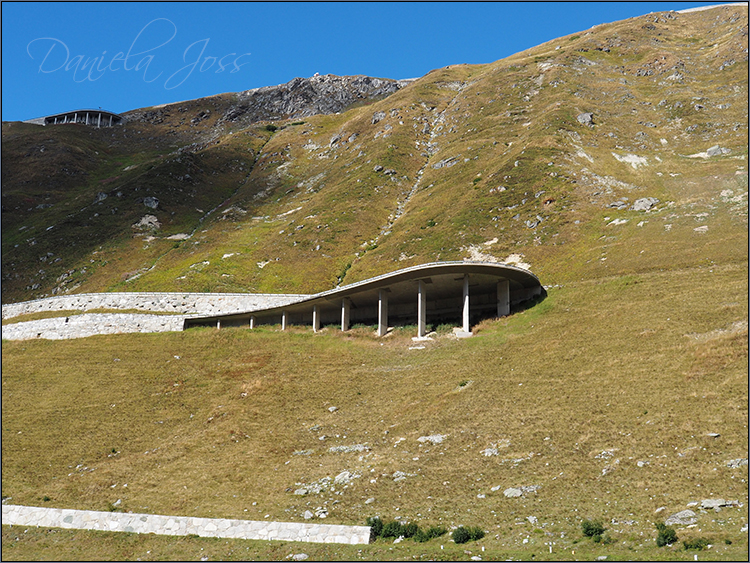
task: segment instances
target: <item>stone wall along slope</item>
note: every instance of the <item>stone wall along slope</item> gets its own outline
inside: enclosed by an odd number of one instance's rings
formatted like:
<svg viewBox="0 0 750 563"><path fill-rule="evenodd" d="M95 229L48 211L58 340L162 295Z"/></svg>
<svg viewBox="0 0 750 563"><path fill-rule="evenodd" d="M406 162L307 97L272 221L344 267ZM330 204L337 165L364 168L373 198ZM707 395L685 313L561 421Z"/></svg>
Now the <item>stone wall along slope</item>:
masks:
<svg viewBox="0 0 750 563"><path fill-rule="evenodd" d="M279 540L320 543L369 544L370 527L284 522L273 522L156 515L149 514L85 511L80 510L3 505L2 510L2 525L36 526L48 528L60 528L125 532L183 536L192 535L227 538L261 540Z"/></svg>
<svg viewBox="0 0 750 563"><path fill-rule="evenodd" d="M164 312L184 314L210 315L242 311L249 311L288 304L309 297L308 295L286 294L242 294L220 293L160 293L117 292L113 293L84 294L57 296L31 301L2 305L2 316L3 320L26 314L48 311L77 310L82 311L94 309L137 309L146 312Z"/></svg>

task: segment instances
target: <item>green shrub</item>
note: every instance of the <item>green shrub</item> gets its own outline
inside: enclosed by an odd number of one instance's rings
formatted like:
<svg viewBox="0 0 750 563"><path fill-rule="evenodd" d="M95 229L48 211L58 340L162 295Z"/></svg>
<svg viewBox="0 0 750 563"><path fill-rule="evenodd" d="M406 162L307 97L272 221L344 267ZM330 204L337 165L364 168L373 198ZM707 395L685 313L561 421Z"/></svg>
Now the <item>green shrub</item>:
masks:
<svg viewBox="0 0 750 563"><path fill-rule="evenodd" d="M384 524L379 516L366 518L366 525L371 528L370 535L371 541L375 541L378 537L387 538L395 538L399 537L410 538L417 542L425 542L445 534L447 530L442 527L430 527L426 531L419 528L418 524L411 522L406 525L394 520ZM482 535L485 533L480 530Z"/></svg>
<svg viewBox="0 0 750 563"><path fill-rule="evenodd" d="M439 527L431 527L427 530L426 534L430 537L430 539L439 537L443 535L447 532L446 528L437 526Z"/></svg>
<svg viewBox="0 0 750 563"><path fill-rule="evenodd" d="M268 124L265 128L267 131L274 132L278 129L278 127L272 124Z"/></svg>
<svg viewBox="0 0 750 563"><path fill-rule="evenodd" d="M600 520L584 520L581 525L584 536L591 537L597 544L601 539L602 535L606 529L603 524Z"/></svg>
<svg viewBox="0 0 750 563"><path fill-rule="evenodd" d="M690 540L684 540L683 543L685 550L695 549L696 550L702 550L706 548L709 544L709 540L700 536L699 538L695 538Z"/></svg>
<svg viewBox="0 0 750 563"><path fill-rule="evenodd" d="M446 533L448 531L444 528L440 527L431 527L427 530L417 529L417 530L413 537L414 541L419 542L425 542L438 537Z"/></svg>
<svg viewBox="0 0 750 563"><path fill-rule="evenodd" d="M661 547L675 543L678 539L677 535L674 529L670 526L668 526L660 522L655 524L658 534L656 540L657 546Z"/></svg>
<svg viewBox="0 0 750 563"><path fill-rule="evenodd" d="M424 531L420 529L419 528L415 534L414 534L412 538L414 541L422 543L423 542L429 541L431 539L428 534Z"/></svg>
<svg viewBox="0 0 750 563"><path fill-rule="evenodd" d="M381 536L383 528L383 523L380 517L368 517L365 524L371 528L371 541Z"/></svg>
<svg viewBox="0 0 750 563"><path fill-rule="evenodd" d="M409 523L405 525L402 525L401 531L401 535L407 538L412 538L419 530L419 526L415 523Z"/></svg>
<svg viewBox="0 0 750 563"><path fill-rule="evenodd" d="M609 545L616 542L616 540L607 534L606 533L602 534L597 534L590 537L594 543L600 543L605 545Z"/></svg>
<svg viewBox="0 0 750 563"><path fill-rule="evenodd" d="M452 532L452 538L455 543L460 544L478 540L485 536L485 531L478 527L465 527L461 526Z"/></svg>
<svg viewBox="0 0 750 563"><path fill-rule="evenodd" d="M457 544L461 544L469 542L469 533L467 529L463 527L460 527L453 531L452 536L453 541Z"/></svg>
<svg viewBox="0 0 750 563"><path fill-rule="evenodd" d="M483 538L485 534L484 530L478 527L471 527L473 528L469 528L470 537L471 541L476 541Z"/></svg>
<svg viewBox="0 0 750 563"><path fill-rule="evenodd" d="M394 521L389 522L382 527L381 537L386 538L395 538L399 537L403 535L402 526L400 522L394 520Z"/></svg>

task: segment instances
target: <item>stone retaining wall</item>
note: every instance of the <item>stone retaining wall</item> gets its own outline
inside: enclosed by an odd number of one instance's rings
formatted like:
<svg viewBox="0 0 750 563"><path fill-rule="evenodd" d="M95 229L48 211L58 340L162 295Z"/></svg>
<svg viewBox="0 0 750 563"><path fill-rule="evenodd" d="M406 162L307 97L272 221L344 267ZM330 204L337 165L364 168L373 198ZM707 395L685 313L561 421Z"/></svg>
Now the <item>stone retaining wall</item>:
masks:
<svg viewBox="0 0 750 563"><path fill-rule="evenodd" d="M181 315L113 314L84 314L67 317L58 317L10 324L2 326L2 338L6 340L24 340L40 338L53 340L79 338L102 334L137 333L145 333L175 331L182 331L185 317Z"/></svg>
<svg viewBox="0 0 750 563"><path fill-rule="evenodd" d="M271 522L126 513L87 511L64 509L2 505L2 525L11 525L143 533L184 536L193 534L199 536L259 540L278 540L321 543L369 544L370 527L282 522Z"/></svg>
<svg viewBox="0 0 750 563"><path fill-rule="evenodd" d="M166 312L190 315L211 315L254 310L284 305L309 297L308 295L288 294L196 293L157 293L116 292L110 293L84 294L57 296L31 301L2 305L2 319L7 319L26 314L48 311L106 309L136 309L151 312Z"/></svg>

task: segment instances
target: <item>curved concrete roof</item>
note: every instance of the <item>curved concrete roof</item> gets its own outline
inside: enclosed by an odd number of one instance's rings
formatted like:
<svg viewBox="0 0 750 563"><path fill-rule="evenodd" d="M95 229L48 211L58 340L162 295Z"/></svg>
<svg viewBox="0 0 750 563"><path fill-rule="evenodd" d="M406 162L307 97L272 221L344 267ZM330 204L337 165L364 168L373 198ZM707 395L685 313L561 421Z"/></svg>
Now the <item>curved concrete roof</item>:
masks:
<svg viewBox="0 0 750 563"><path fill-rule="evenodd" d="M371 322L378 319L378 301L382 291L387 295L392 319L408 319L417 314L417 294L418 282L422 282L422 290L426 296L428 318L453 318L462 314L464 299L464 277L468 276L468 291L472 302L471 309L474 316L501 310L498 306L498 282L507 282L508 307L535 297L545 292L537 277L527 270L503 263L471 262L435 262L402 269L386 274L312 295L301 297L298 301L282 306L212 316L187 318L184 327L215 324L219 322L224 326L249 324L251 316L255 320L278 323L281 315L286 315L285 319L292 324L312 324L312 310L316 306L323 322L337 322L341 314L342 301L347 300L351 307L351 322Z"/></svg>
<svg viewBox="0 0 750 563"><path fill-rule="evenodd" d="M102 109L80 109L57 113L33 119L22 121L28 123L42 125L69 123L77 121L81 122L88 113L92 122L88 125L99 126L109 126L111 118L112 125L124 123L126 120L122 115ZM97 118L101 115L101 121Z"/></svg>

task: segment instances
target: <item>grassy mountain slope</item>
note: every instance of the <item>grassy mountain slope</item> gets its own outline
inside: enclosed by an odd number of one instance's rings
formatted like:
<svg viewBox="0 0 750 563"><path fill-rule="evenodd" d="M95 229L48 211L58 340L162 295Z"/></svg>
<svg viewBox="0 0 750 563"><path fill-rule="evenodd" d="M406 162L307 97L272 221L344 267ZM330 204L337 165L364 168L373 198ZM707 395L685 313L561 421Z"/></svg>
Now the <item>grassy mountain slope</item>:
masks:
<svg viewBox="0 0 750 563"><path fill-rule="evenodd" d="M229 120L242 96L225 95L131 113L131 122L120 128L97 130L78 126L40 128L16 123L3 125L3 300L7 302L68 291L154 290L312 292L416 263L470 257L472 246L500 260L519 252L550 282L604 274L692 264L707 256L737 260L744 256L747 172L747 87L746 20L742 8L724 7L705 13L651 15L601 26L551 42L489 65L459 65L436 70L378 102L369 101L342 113L275 122L280 128L273 133L263 123ZM606 207L627 197L627 208L644 196L660 200L650 215ZM732 151L705 159L689 157L716 145ZM148 214L156 218L156 227L132 227ZM708 233L692 232L696 219L710 228ZM656 246L678 247L680 251L649 253ZM616 228L605 228L614 219L629 220ZM156 209L143 204L147 197L159 200ZM578 115L592 114L590 123L578 122ZM566 275L554 270L564 261Z"/></svg>
<svg viewBox="0 0 750 563"><path fill-rule="evenodd" d="M199 330L170 334L102 336L74 341L3 342L3 496L18 504L187 515L304 521L305 510L327 509L326 523L362 524L370 515L416 521L422 526L478 525L489 532L482 542L455 546L444 537L424 544L379 542L363 548L127 537L123 535L3 531L3 551L16 557L165 558L281 559L303 550L314 559L467 559L468 551L485 558L694 560L681 541L705 536L714 546L699 557L736 561L747 557L747 469L726 464L747 456L747 8L724 7L686 14L662 13L599 26L486 65L459 65L438 69L381 100L368 100L337 113L261 123L218 123L237 102L230 94L136 113L150 119L113 130L3 125L3 303L61 291L319 291L420 262L467 258L527 262L548 289L548 297L533 309L477 327L474 339L456 341L444 335L415 348L409 327L378 340L367 327L350 331ZM697 527L678 527L679 543L657 549L654 523L705 498L738 499L742 506L697 514ZM612 543L595 544L580 533L583 519L603 519ZM351 482L301 496L294 492L349 471ZM149 213L161 224L151 230L131 227ZM518 498L505 498L505 488L538 487ZM648 210L632 209L640 198L655 198ZM144 205L146 196L159 199L156 209ZM441 435L439 444L418 438Z"/></svg>
<svg viewBox="0 0 750 563"><path fill-rule="evenodd" d="M747 468L728 468L727 461L747 457L747 324L747 270L728 266L638 275L553 288L542 305L483 327L469 342L440 338L414 350L410 331L400 331L380 340L369 330L341 332L199 329L176 334L104 336L72 341L8 342L3 345L3 494L11 503L104 510L120 500L117 509L151 513L303 521L305 511L328 510L327 523L361 523L371 515L442 526L477 525L488 531L484 544L489 558L548 556L548 542L554 542L555 559L609 555L615 559L693 559L682 547L656 549L653 523L706 498L739 499L743 508L724 508L720 514L700 513L697 529L677 528L681 540L706 536L716 547L713 556L734 561L747 551L747 535L738 531L747 520ZM442 540L423 544L405 542L392 554L382 541L363 551L365 558L464 557L460 549L441 556ZM72 547L65 535L35 539L4 529L4 552L38 554L45 546ZM599 545L580 538L583 519L603 519L615 544ZM234 558L271 556L276 548L260 542L236 542ZM346 472L352 481L300 496L295 491ZM503 491L511 487L539 487L520 498L505 498ZM344 548L319 554L324 558L351 558L351 552ZM123 552L120 556L150 558L146 547ZM418 440L440 434L442 443ZM190 554L208 546L196 540ZM84 539L96 549L99 538Z"/></svg>

